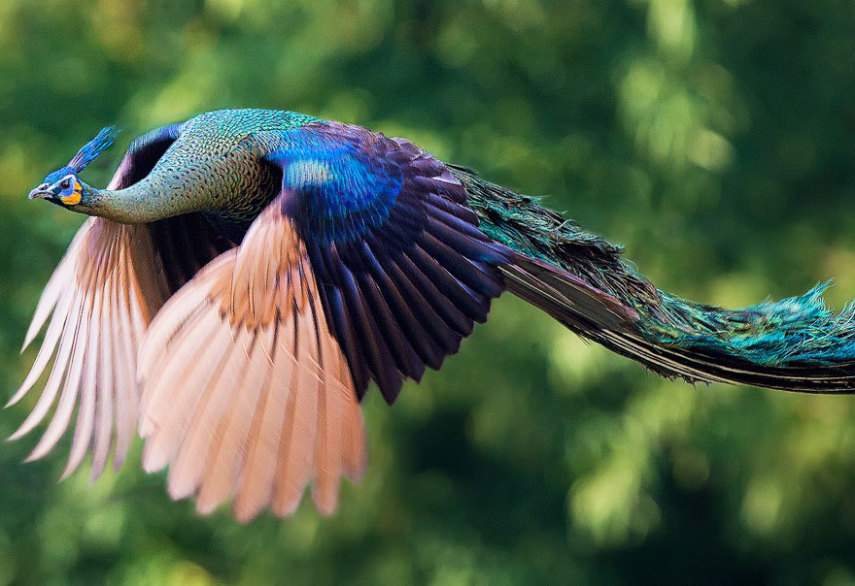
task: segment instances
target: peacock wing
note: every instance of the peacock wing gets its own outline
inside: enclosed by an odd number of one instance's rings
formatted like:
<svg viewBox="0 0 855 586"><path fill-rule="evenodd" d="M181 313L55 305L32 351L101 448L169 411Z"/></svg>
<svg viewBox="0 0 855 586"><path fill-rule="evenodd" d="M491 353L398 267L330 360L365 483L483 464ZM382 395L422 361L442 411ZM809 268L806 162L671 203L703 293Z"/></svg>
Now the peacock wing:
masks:
<svg viewBox="0 0 855 586"><path fill-rule="evenodd" d="M141 338L148 324L167 296L166 284L157 268L155 248L147 227L123 225L99 218L90 218L82 226L43 292L24 343L25 349L47 322L48 326L34 366L8 405L16 403L30 390L53 360L45 386L33 410L10 439L18 439L42 422L55 404L53 415L42 437L28 459L39 459L55 446L70 424L77 405L77 415L69 459L63 477L78 467L90 446L93 453L93 480L103 471L113 444L115 467L122 463L134 434L138 402L135 378L136 355Z"/></svg>
<svg viewBox="0 0 855 586"><path fill-rule="evenodd" d="M175 499L196 494L198 510L208 511L233 496L235 517L245 522L269 505L280 516L295 509L305 486L313 479L316 505L326 513L335 507L339 476L360 477L365 464L364 438L358 402L371 379L377 382L387 401L393 402L405 377L420 378L427 365L438 369L446 355L454 353L475 322L485 320L491 299L503 291L503 278L497 267L510 253L478 230L476 216L465 206L466 191L441 163L408 142L339 123L313 123L296 130L261 132L247 139L250 148L282 171L282 192L255 221L238 249L224 253L201 271L166 304L152 324L141 351L139 369L143 388L141 434L147 438L143 462L148 471L170 465L169 490Z"/></svg>
<svg viewBox="0 0 855 586"><path fill-rule="evenodd" d="M329 327L346 356L359 398L373 379L388 402L394 402L406 377L420 380L426 366L439 369L445 357L456 352L462 339L470 334L475 322L485 321L491 300L503 292L504 279L496 266L507 261L511 252L479 231L477 216L466 206L467 192L445 165L406 140L389 138L357 126L320 121L292 131L259 133L253 137L253 145L265 158L281 168L283 177L282 211L295 221L311 262Z"/></svg>
<svg viewBox="0 0 855 586"><path fill-rule="evenodd" d="M234 496L234 517L246 523L268 506L280 517L294 512L307 485L312 482L317 509L327 514L336 508L340 476L360 479L366 463L366 447L360 408L345 357L330 330L322 307L318 286L305 245L291 219L283 215L275 202L254 221L240 246L217 257L166 303L151 325L141 348L139 367L142 395L140 433L146 440L142 464L148 472L169 465L169 492L175 499L196 495L198 511L207 513Z"/></svg>

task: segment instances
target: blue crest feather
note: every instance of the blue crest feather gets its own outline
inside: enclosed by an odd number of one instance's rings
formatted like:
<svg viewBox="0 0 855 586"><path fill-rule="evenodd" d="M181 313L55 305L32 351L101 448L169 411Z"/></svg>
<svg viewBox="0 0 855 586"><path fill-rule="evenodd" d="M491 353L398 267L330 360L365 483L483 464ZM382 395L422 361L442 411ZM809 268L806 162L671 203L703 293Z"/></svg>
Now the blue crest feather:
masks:
<svg viewBox="0 0 855 586"><path fill-rule="evenodd" d="M112 145L114 138L118 135L118 131L113 127L105 127L94 138L84 145L70 161L68 167L79 173L91 162L98 157L101 153Z"/></svg>

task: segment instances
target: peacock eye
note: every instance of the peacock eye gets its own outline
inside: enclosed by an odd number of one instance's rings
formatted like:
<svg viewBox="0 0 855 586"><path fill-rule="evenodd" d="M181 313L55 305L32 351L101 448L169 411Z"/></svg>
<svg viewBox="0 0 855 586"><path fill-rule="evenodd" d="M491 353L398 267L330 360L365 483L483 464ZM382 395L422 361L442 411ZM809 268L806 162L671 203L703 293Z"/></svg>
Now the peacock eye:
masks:
<svg viewBox="0 0 855 586"><path fill-rule="evenodd" d="M66 178L60 183L60 187L64 190L69 188L70 186L70 180L67 178Z"/></svg>

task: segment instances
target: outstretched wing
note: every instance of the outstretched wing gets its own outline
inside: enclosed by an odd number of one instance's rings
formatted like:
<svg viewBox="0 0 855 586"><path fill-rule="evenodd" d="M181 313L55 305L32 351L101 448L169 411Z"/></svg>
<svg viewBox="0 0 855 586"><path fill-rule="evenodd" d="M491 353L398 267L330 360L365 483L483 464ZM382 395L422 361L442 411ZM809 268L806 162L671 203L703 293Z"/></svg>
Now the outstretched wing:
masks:
<svg viewBox="0 0 855 586"><path fill-rule="evenodd" d="M34 385L54 358L49 376L36 406L11 439L20 438L44 420L56 404L52 419L29 459L39 459L54 447L68 427L78 407L71 450L64 477L77 468L91 447L93 455L92 478L101 475L114 443L114 466L121 465L137 427L138 399L136 380L136 359L140 340L151 319L171 293L192 277L198 269L231 245L213 232L201 216L191 215L140 226L123 225L95 217L85 221L42 294L23 347L28 346L45 324L49 322L40 351L28 376L8 405L18 402ZM134 141L110 182L111 189L125 188L144 178L180 133L180 125L172 125L148 133Z"/></svg>
<svg viewBox="0 0 855 586"><path fill-rule="evenodd" d="M147 471L159 470L170 462L169 490L174 499L196 494L198 511L208 512L233 495L235 518L247 522L269 505L280 517L295 511L305 488L314 478L314 498L319 511L329 513L336 507L340 475L359 480L365 467L365 440L360 409L346 360L328 327L306 248L292 222L274 204L255 220L239 248L221 254L170 299L153 322L141 350L139 371L143 392L140 434L147 439L142 463Z"/></svg>
<svg viewBox="0 0 855 586"><path fill-rule="evenodd" d="M456 352L462 339L471 333L474 323L485 321L491 300L503 292L503 278L496 266L508 261L510 251L480 232L475 214L466 206L466 190L442 163L404 139L392 139L356 126L320 121L290 132L262 132L253 138L254 145L266 159L282 168L283 177L281 211L295 221L308 252L330 328L346 356L359 398L373 379L387 401L393 403L406 376L419 381L426 366L438 369L446 356Z"/></svg>

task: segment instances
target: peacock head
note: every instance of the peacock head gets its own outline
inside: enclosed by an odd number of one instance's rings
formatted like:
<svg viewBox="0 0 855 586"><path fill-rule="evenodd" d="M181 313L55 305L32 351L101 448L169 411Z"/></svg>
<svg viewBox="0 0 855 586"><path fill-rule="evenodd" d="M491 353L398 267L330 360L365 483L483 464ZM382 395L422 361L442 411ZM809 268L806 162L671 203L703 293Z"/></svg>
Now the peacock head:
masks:
<svg viewBox="0 0 855 586"><path fill-rule="evenodd" d="M52 203L68 208L73 209L77 206L86 207L87 197L91 195L93 190L78 178L79 173L92 161L111 145L117 133L112 126L101 130L97 136L84 145L66 166L47 175L41 184L29 193L29 199L44 199Z"/></svg>

